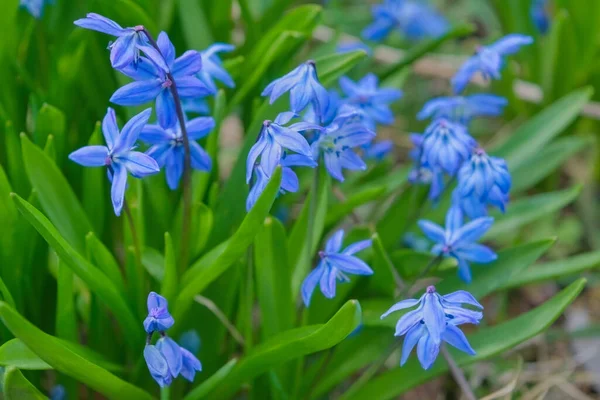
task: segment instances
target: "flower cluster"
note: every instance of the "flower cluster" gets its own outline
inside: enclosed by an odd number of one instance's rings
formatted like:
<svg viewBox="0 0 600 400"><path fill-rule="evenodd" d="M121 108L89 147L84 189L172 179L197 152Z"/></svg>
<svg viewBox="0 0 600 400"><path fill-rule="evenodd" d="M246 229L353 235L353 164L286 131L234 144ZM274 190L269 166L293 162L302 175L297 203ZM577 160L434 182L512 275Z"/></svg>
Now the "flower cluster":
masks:
<svg viewBox="0 0 600 400"><path fill-rule="evenodd" d="M193 382L196 372L202 370L202 366L200 362L193 353L184 347L180 346L172 339L167 336L165 331L174 325L174 318L169 314L167 300L154 292L150 292L147 301L148 315L144 321L144 328L148 335L146 345L144 351L144 357L149 370L153 378L161 387L169 386L174 378L180 375L189 381ZM159 333L161 337L157 340L156 344L152 345L151 343L154 332Z"/></svg>
<svg viewBox="0 0 600 400"><path fill-rule="evenodd" d="M404 314L397 322L395 336L405 336L402 350L401 365L405 364L413 348L417 345L417 356L422 367L426 370L432 366L439 353L443 341L468 354L474 356L475 352L458 326L466 323L473 324L478 324L483 316L482 311L475 311L462 306L467 305L483 311L483 306L468 292L460 290L443 296L437 293L434 286L429 286L424 294L418 299L406 299L395 304L381 316L381 320L393 312L418 306L417 308Z"/></svg>
<svg viewBox="0 0 600 400"><path fill-rule="evenodd" d="M153 109L148 109L134 117L119 131L114 110L109 108L101 126L107 146L88 146L71 153L70 159L84 166L93 167L107 167L112 186L111 195L115 214L120 215L124 202L128 173L137 178L157 173L164 168L168 187L173 190L177 189L185 168L186 151L189 151L190 168L201 171L210 171L212 162L210 156L197 141L203 138L213 130L216 121L211 117L188 118L184 111L192 113L208 113L205 98L217 92L216 79L229 87L235 86L232 78L223 67L216 53L233 50L232 45L216 44L201 52L190 50L178 57L173 45L165 32L160 33L156 41L143 26L128 27L124 28L114 21L94 13L89 13L86 17L75 21L75 25L92 30L108 34L117 39L109 45L111 66L133 80L116 91L110 99L112 103L123 106L137 106L154 102L157 124L148 124ZM138 139L150 147L145 153L136 151Z"/></svg>
<svg viewBox="0 0 600 400"><path fill-rule="evenodd" d="M254 175L254 183L247 200L247 210L251 209L264 189L277 166L284 168L280 193L298 191L298 178L290 166L316 167L322 159L329 174L340 182L344 180L343 170L366 170L366 164L354 149L361 149L368 158L382 159L391 149L391 141L374 143L376 124L393 124L394 118L389 106L402 96L402 92L395 89L378 87L378 78L370 73L357 83L344 76L339 81L343 96L334 91L327 91L320 83L314 61L308 61L267 86L262 94L272 103L289 91L290 111L279 114L274 121L265 120L256 142L250 150L247 158L246 181L250 184Z"/></svg>
<svg viewBox="0 0 600 400"><path fill-rule="evenodd" d="M382 4L374 6L372 10L374 21L366 28L362 31L362 36L366 39L374 41L380 41L386 38L393 30L397 29L408 39L415 40L439 37L448 31L449 27L448 21L440 14L430 6L421 1L413 0L385 0Z"/></svg>
<svg viewBox="0 0 600 400"><path fill-rule="evenodd" d="M423 134L410 135L414 146L411 157L416 164L408 178L414 183L431 184L429 196L432 201L437 201L448 185L456 179L456 186L452 194L452 204L446 216L446 227L442 228L428 221L420 221L419 225L428 238L435 242L432 252L437 255L455 258L458 263L459 276L468 283L472 280L468 262L488 263L496 259L496 255L488 248L476 243L492 225L493 219L487 216L488 206L493 206L504 212L509 199L511 177L504 159L488 155L485 151L469 133L468 125L474 118L500 116L507 103L506 99L492 94L459 95L475 73L479 72L486 78L499 79L505 55L516 53L520 47L532 42L531 37L515 34L507 36L488 46L482 47L462 65L452 80L455 96L435 98L427 102L417 117L424 120L431 117L432 121ZM472 220L465 224L463 220L465 216Z"/></svg>

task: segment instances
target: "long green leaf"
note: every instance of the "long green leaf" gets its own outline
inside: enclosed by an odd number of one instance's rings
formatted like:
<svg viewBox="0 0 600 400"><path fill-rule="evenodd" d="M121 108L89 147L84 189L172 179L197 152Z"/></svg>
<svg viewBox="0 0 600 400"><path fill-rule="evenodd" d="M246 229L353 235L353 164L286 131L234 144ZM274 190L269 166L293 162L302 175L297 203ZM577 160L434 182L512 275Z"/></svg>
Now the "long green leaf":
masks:
<svg viewBox="0 0 600 400"><path fill-rule="evenodd" d="M58 265L56 315L55 321L56 336L60 338L74 342L77 342L77 328L76 313L74 301L73 285L74 275L72 270L70 269L59 259Z"/></svg>
<svg viewBox="0 0 600 400"><path fill-rule="evenodd" d="M358 301L350 300L325 324L302 327L285 332L257 346L233 368L231 372L207 398L228 398L235 394L244 383L278 365L305 355L317 352L332 347L340 342L359 326L361 318L361 310Z"/></svg>
<svg viewBox="0 0 600 400"><path fill-rule="evenodd" d="M148 393L122 380L104 369L82 357L71 350L56 338L47 334L40 330L25 319L4 302L0 302L0 318L7 328L29 348L43 360L57 370L87 385L98 392L112 399L153 399Z"/></svg>
<svg viewBox="0 0 600 400"><path fill-rule="evenodd" d="M248 213L239 228L229 241L223 253L218 256L214 262L191 277L187 285L183 287L178 296L175 303L174 316L176 320L184 315L193 302L193 297L198 294L223 273L241 257L253 241L260 227L263 223L268 214L279 191L281 180L281 168L278 167L272 176L270 181L254 206Z"/></svg>
<svg viewBox="0 0 600 400"><path fill-rule="evenodd" d="M231 371L237 364L238 360L234 358L228 362L205 381L199 385L187 394L184 398L184 400L202 400L207 398L206 395L220 385L224 379L228 376Z"/></svg>
<svg viewBox="0 0 600 400"><path fill-rule="evenodd" d="M205 49L208 47L214 42L212 33L210 27L209 21L201 5L201 3L196 0L179 0L179 13L181 24L181 28L187 43L187 47L193 49L200 51Z"/></svg>
<svg viewBox="0 0 600 400"><path fill-rule="evenodd" d="M349 71L361 61L367 58L368 54L362 50L357 50L352 52L332 54L318 58L315 61L320 82L326 87L335 83L339 77L343 75Z"/></svg>
<svg viewBox="0 0 600 400"><path fill-rule="evenodd" d="M139 321L134 317L125 300L117 290L114 284L96 267L88 262L72 247L66 241L46 217L34 207L16 194L12 194L13 198L18 209L26 219L40 234L57 253L60 259L78 276L87 284L90 289L102 299L118 320L132 349L138 348L143 341L139 326Z"/></svg>
<svg viewBox="0 0 600 400"><path fill-rule="evenodd" d="M77 251L83 252L85 248L85 235L92 230L91 226L82 207L66 179L51 159L39 148L32 143L26 136L22 134L22 148L25 167L30 181L46 214L58 230Z"/></svg>
<svg viewBox="0 0 600 400"><path fill-rule="evenodd" d="M6 370L4 374L3 395L3 399L8 400L47 400L48 398L44 395L32 384L25 378L19 369L11 367Z"/></svg>
<svg viewBox="0 0 600 400"><path fill-rule="evenodd" d="M511 349L543 331L555 321L584 288L586 280L582 278L572 284L568 287L540 306L512 320L490 328L482 329L467 337L476 352L475 356L449 349L459 366L465 366L492 357L505 351ZM348 400L369 400L373 399L384 400L396 398L401 394L416 386L447 372L447 364L442 360L437 360L433 367L426 371L421 368L413 355L411 360L403 367L397 367L372 380L351 396L341 399ZM394 334L390 330L390 335Z"/></svg>
<svg viewBox="0 0 600 400"><path fill-rule="evenodd" d="M165 258L164 277L162 283L161 294L169 301L174 300L177 290L178 285L177 278L177 270L176 255L174 249L173 242L169 233L164 233L165 251Z"/></svg>
<svg viewBox="0 0 600 400"><path fill-rule="evenodd" d="M125 285L119 265L110 251L106 247L96 236L94 233L90 232L86 237L86 243L89 259L92 260L93 264L98 266L101 271L105 274L121 293L125 293Z"/></svg>

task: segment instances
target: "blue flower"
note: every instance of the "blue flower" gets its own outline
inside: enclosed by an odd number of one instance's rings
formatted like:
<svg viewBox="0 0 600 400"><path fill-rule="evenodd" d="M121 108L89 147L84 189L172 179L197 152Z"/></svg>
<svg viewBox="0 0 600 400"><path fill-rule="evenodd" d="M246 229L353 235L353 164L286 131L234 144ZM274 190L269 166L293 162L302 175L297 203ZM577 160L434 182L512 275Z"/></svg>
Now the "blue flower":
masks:
<svg viewBox="0 0 600 400"><path fill-rule="evenodd" d="M119 70L136 81L124 86L117 90L109 100L114 103L125 106L134 106L143 104L156 99L156 113L161 126L172 127L177 122L177 118L175 101L169 89L175 82L180 99L201 97L213 93L194 75L202 69L201 55L196 51L189 50L175 60L175 49L165 32L160 32L157 42L158 46L174 81L173 83L164 71L156 66L155 63L144 57L139 58L137 65L131 64Z"/></svg>
<svg viewBox="0 0 600 400"><path fill-rule="evenodd" d="M344 230L339 230L327 241L325 250L318 253L321 259L318 265L305 279L301 289L304 303L308 308L313 291L319 283L321 291L326 298L331 298L335 297L337 281L344 282L349 282L350 280L346 274L360 275L372 275L373 271L366 263L353 255L358 252L371 246L372 242L371 240L360 241L352 244L342 250L342 245L344 234Z"/></svg>
<svg viewBox="0 0 600 400"><path fill-rule="evenodd" d="M417 345L417 355L422 367L426 370L432 366L439 352L443 340L460 350L471 355L475 354L462 331L456 327L465 323L478 324L483 316L482 312L470 310L461 306L466 304L481 310L484 309L471 294L461 290L442 296L438 294L433 286L429 286L423 296L419 299L409 299L398 302L382 315L381 320L393 312L417 306L417 308L404 314L399 320L396 326L395 336L405 336L402 351L401 366L405 364L413 348Z"/></svg>
<svg viewBox="0 0 600 400"><path fill-rule="evenodd" d="M180 346L192 353L197 353L200 349L201 341L197 331L192 329L185 332L180 335L179 340Z"/></svg>
<svg viewBox="0 0 600 400"><path fill-rule="evenodd" d="M460 124L451 122L445 119L437 119L427 127L423 136L421 147L420 162L432 169L440 168L453 176L458 170L462 163L468 159L476 145L476 141L468 134L466 127Z"/></svg>
<svg viewBox="0 0 600 400"><path fill-rule="evenodd" d="M194 113L204 115L210 114L210 108L206 98L190 98L182 100L182 107L185 113Z"/></svg>
<svg viewBox="0 0 600 400"><path fill-rule="evenodd" d="M223 52L231 52L236 48L232 45L220 43L216 43L200 53L202 58L202 68L198 74L198 78L205 84L205 86L215 93L217 92L217 87L214 81L216 80L221 82L230 89L236 86L231 76L223 66L221 61L216 53Z"/></svg>
<svg viewBox="0 0 600 400"><path fill-rule="evenodd" d="M345 42L339 43L336 48L336 52L342 54L351 52L359 50L366 52L368 56L372 56L372 51L370 47L364 43L357 41L352 41L350 42Z"/></svg>
<svg viewBox="0 0 600 400"><path fill-rule="evenodd" d="M279 194L284 194L288 192L296 193L299 188L299 181L297 175L290 167L303 166L314 168L318 165L312 158L297 154L284 154L279 163L282 167L282 176L281 185L279 190ZM255 166L254 171L255 178L256 178L247 198L246 204L247 212L251 209L258 199L268 184L271 175L266 173L260 164Z"/></svg>
<svg viewBox="0 0 600 400"><path fill-rule="evenodd" d="M365 39L376 41L380 41L384 39L390 34L393 29L399 29L407 39L416 40L431 37L438 37L446 33L449 28L449 24L443 16L426 4L417 1L401 0L385 0L381 5L374 6L372 12L375 19L373 23L363 30L362 35Z"/></svg>
<svg viewBox="0 0 600 400"><path fill-rule="evenodd" d="M20 7L25 8L34 18L39 19L42 17L45 4L52 4L55 2L52 0L20 0L19 3Z"/></svg>
<svg viewBox="0 0 600 400"><path fill-rule="evenodd" d="M159 166L153 158L141 152L133 151L140 132L150 117L151 109L147 109L134 117L127 122L120 133L116 121L115 114L113 108L109 108L102 124L103 133L107 146L86 146L71 153L68 158L81 165L88 167L99 167L106 166L109 170L109 177L112 181L111 197L116 216L120 215L124 201L128 172L137 179L160 172Z"/></svg>
<svg viewBox="0 0 600 400"><path fill-rule="evenodd" d="M482 263L489 263L496 260L497 256L491 249L486 246L476 243L491 227L494 221L493 217L483 217L475 219L463 225L463 219L462 212L458 207L454 206L448 210L446 217L445 229L432 222L424 220L419 220L418 225L428 238L436 243L431 250L432 254L455 258L458 263L458 272L461 279L468 283L472 281L469 262Z"/></svg>
<svg viewBox="0 0 600 400"><path fill-rule="evenodd" d="M164 71L168 71L168 67L160 53L149 44L143 26L123 28L117 23L107 18L95 13L88 13L85 18L76 20L74 24L81 27L118 37L117 40L109 45L111 51L110 58L112 67L118 69L124 68L130 65L137 65L140 57L140 50Z"/></svg>
<svg viewBox="0 0 600 400"><path fill-rule="evenodd" d="M196 371L201 371L202 367L201 362L189 351L181 346L180 350L182 357L182 364L181 368L180 373L184 378L191 382L194 380Z"/></svg>
<svg viewBox="0 0 600 400"><path fill-rule="evenodd" d="M464 90L471 78L475 73L480 72L485 79L500 79L500 73L505 63L503 57L518 52L521 47L533 43L533 39L529 36L518 34L510 34L500 39L494 43L488 46L481 46L474 55L463 64L452 79L452 84L454 92L458 94Z"/></svg>
<svg viewBox="0 0 600 400"><path fill-rule="evenodd" d="M53 386L50 392L50 400L63 400L67 399L67 395L65 387L62 385L58 384L58 385Z"/></svg>
<svg viewBox="0 0 600 400"><path fill-rule="evenodd" d="M416 164L409 173L408 179L410 183L417 184L431 184L428 198L436 202L445 189L444 175L442 169L438 166L432 168L428 164L426 160L422 160L423 149L422 148L424 135L412 133L414 134L410 134L410 139L414 146L414 147L409 154L410 157Z"/></svg>
<svg viewBox="0 0 600 400"><path fill-rule="evenodd" d="M171 383L173 378L170 372L167 361L161 352L153 345L146 345L143 352L145 361L152 377L158 384L161 387L169 386Z"/></svg>
<svg viewBox="0 0 600 400"><path fill-rule="evenodd" d="M269 96L271 104L286 92L290 91L290 100L291 110L295 113L299 113L312 103L318 112L320 116L324 115L328 107L328 103L329 97L327 91L319 81L314 61L312 60L302 64L292 71L284 76L274 81L267 86L262 93L262 96Z"/></svg>
<svg viewBox="0 0 600 400"><path fill-rule="evenodd" d="M329 98L328 97L327 107L321 115L313 104L311 104L307 107L303 117L304 120L313 124L325 126L330 124L339 114L343 114L351 112L357 112L354 107L346 106L348 105L342 103L340 96L337 91L333 90L327 91Z"/></svg>
<svg viewBox="0 0 600 400"><path fill-rule="evenodd" d="M379 161L383 160L388 154L392 152L394 145L393 141L389 140L382 140L384 141L374 142L363 146L365 158L369 159L373 159Z"/></svg>
<svg viewBox="0 0 600 400"><path fill-rule="evenodd" d="M176 342L170 338L166 336L159 338L156 344L156 349L158 349L163 356L167 363L168 368L170 373L173 378L177 377L181 371L183 362L183 358L180 346Z"/></svg>
<svg viewBox="0 0 600 400"><path fill-rule="evenodd" d="M532 0L530 8L530 15L534 24L540 33L544 35L548 32L550 25L550 17L548 7L548 0Z"/></svg>
<svg viewBox="0 0 600 400"><path fill-rule="evenodd" d="M173 326L174 320L168 310L168 303L166 299L154 292L150 292L147 299L147 303L148 315L144 321L144 327L146 332L150 334L154 332L154 331L163 332Z"/></svg>
<svg viewBox="0 0 600 400"><path fill-rule="evenodd" d="M317 139L313 142L311 146L313 150L313 158L317 159L321 151L323 152L325 165L327 170L332 177L340 181L345 181L342 172L342 168L353 170L366 170L366 164L352 149L366 144L372 141L376 135L363 124L354 120L355 114L340 115L328 126L320 132Z"/></svg>
<svg viewBox="0 0 600 400"><path fill-rule="evenodd" d="M504 213L505 207L509 200L509 193L511 186L511 177L504 159L488 156L483 149L478 148L473 154L468 162L464 163L458 174L458 183L455 193L455 202L457 201L465 214L471 218L475 218L487 215L486 205L490 204L497 207Z"/></svg>
<svg viewBox="0 0 600 400"><path fill-rule="evenodd" d="M441 118L446 118L464 125L468 124L474 117L493 117L502 115L504 109L509 102L503 97L490 94L476 94L468 96L439 97L428 101L417 115L418 120L430 118L436 119Z"/></svg>
<svg viewBox="0 0 600 400"><path fill-rule="evenodd" d="M141 132L139 139L153 146L146 153L156 160L157 164L161 169L165 167L167 183L171 190L177 189L180 180L183 174L184 164L184 150L182 133L178 122L175 126L166 128L159 125L146 125ZM199 117L186 122L186 128L189 140L191 160L191 165L193 169L204 171L210 171L212 162L210 156L196 141L206 136L215 126L215 120L211 117Z"/></svg>
<svg viewBox="0 0 600 400"><path fill-rule="evenodd" d="M260 157L260 165L264 174L269 178L282 158L284 149L290 150L308 157L312 157L312 152L310 146L305 138L298 132L306 130L320 129L320 126L305 122L299 122L285 128L284 125L297 115L291 112L285 112L278 115L275 121L264 121L261 131L257 140L249 152L247 160L246 183L250 182L257 159Z"/></svg>
<svg viewBox="0 0 600 400"><path fill-rule="evenodd" d="M344 102L354 106L362 110L367 118L376 123L387 125L393 124L394 120L393 114L388 105L402 97L402 91L390 88L378 88L378 78L374 74L370 73L356 83L347 77L342 77L339 81L340 86L346 97Z"/></svg>

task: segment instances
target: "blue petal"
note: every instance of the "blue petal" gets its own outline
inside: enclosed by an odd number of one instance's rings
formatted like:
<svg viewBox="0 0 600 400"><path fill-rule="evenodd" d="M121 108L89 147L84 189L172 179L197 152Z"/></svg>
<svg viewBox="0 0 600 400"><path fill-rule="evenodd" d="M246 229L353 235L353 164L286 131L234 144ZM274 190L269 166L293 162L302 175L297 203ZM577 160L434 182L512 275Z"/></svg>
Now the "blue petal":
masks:
<svg viewBox="0 0 600 400"><path fill-rule="evenodd" d="M175 49L169 38L167 32L161 31L158 36L157 40L157 44L163 57L166 62L167 66L170 67L173 65L175 58Z"/></svg>
<svg viewBox="0 0 600 400"><path fill-rule="evenodd" d="M281 161L281 165L285 167L302 166L314 168L318 165L310 156L306 156L298 154L286 154L284 158L283 157ZM311 152L312 154L312 149Z"/></svg>
<svg viewBox="0 0 600 400"><path fill-rule="evenodd" d="M204 97L215 93L206 86L201 80L193 76L185 76L183 77L177 77L176 82L178 93L181 98L187 98Z"/></svg>
<svg viewBox="0 0 600 400"><path fill-rule="evenodd" d="M166 175L167 183L170 189L173 190L177 189L180 180L183 174L184 162L184 155L182 146L176 146L166 159Z"/></svg>
<svg viewBox="0 0 600 400"><path fill-rule="evenodd" d="M323 294L326 298L334 298L336 293L336 286L337 272L334 268L326 267L324 272L321 276L320 283L320 287Z"/></svg>
<svg viewBox="0 0 600 400"><path fill-rule="evenodd" d="M267 145L267 140L261 132L258 141L253 145L248 154L246 165L246 183L250 183L250 182L256 161L261 154L262 154L265 149Z"/></svg>
<svg viewBox="0 0 600 400"><path fill-rule="evenodd" d="M372 246L372 242L371 238L366 240L360 241L352 244L345 248L342 252L343 254L348 255L352 255L365 249Z"/></svg>
<svg viewBox="0 0 600 400"><path fill-rule="evenodd" d="M491 227L495 219L491 217L482 217L471 221L463 226L457 230L453 232L451 240L453 246L460 247L465 244L476 241L488 231Z"/></svg>
<svg viewBox="0 0 600 400"><path fill-rule="evenodd" d="M136 63L132 63L124 67L119 69L119 73L120 72L129 77L137 81L142 81L147 80L158 79L163 80L163 74L157 69L156 65L147 58L142 56L141 55Z"/></svg>
<svg viewBox="0 0 600 400"><path fill-rule="evenodd" d="M501 55L508 55L513 54L519 51L522 46L532 44L534 41L532 37L520 34L509 34L500 39L493 44L487 48L498 53Z"/></svg>
<svg viewBox="0 0 600 400"><path fill-rule="evenodd" d="M298 116L296 113L289 111L285 112L283 112L277 115L277 116L273 122L278 125L283 125L287 124L290 120Z"/></svg>
<svg viewBox="0 0 600 400"><path fill-rule="evenodd" d="M400 310L407 309L405 308L410 308L420 303L422 301L419 299L406 299L399 302L398 302L391 307L383 314L382 314L380 318L383 319L393 312Z"/></svg>
<svg viewBox="0 0 600 400"><path fill-rule="evenodd" d="M466 291L462 290L459 290L442 296L444 300L450 302L454 303L467 304L478 308L483 309L483 306L477 301L473 295Z"/></svg>
<svg viewBox="0 0 600 400"><path fill-rule="evenodd" d="M137 44L136 33L132 32L132 33L120 36L111 46L110 61L113 68L118 69L125 67L130 64L135 60L138 51L136 46Z"/></svg>
<svg viewBox="0 0 600 400"><path fill-rule="evenodd" d="M424 220L418 220L418 226L429 239L437 243L445 243L445 231L438 225L430 221Z"/></svg>
<svg viewBox="0 0 600 400"><path fill-rule="evenodd" d="M260 164L264 172L267 176L271 176L278 164L282 156L283 151L281 146L277 143L273 142L268 142L262 154Z"/></svg>
<svg viewBox="0 0 600 400"><path fill-rule="evenodd" d="M466 337L462 331L458 328L450 324L446 328L446 330L443 335L443 340L454 347L466 353L471 355L475 355L476 353L469 343Z"/></svg>
<svg viewBox="0 0 600 400"><path fill-rule="evenodd" d="M170 153L174 148L170 143L160 145L155 145L150 148L146 153L146 154L154 159L159 167L159 168L163 168L165 166L166 160Z"/></svg>
<svg viewBox="0 0 600 400"><path fill-rule="evenodd" d="M459 249L455 250L456 254L460 257L472 262L479 263L489 263L497 259L497 254L492 251L489 247L480 244L474 243L462 245Z"/></svg>
<svg viewBox="0 0 600 400"><path fill-rule="evenodd" d="M327 240L325 248L325 252L329 254L336 253L338 253L341 249L343 241L343 238L345 233L343 229L341 229L337 231Z"/></svg>
<svg viewBox="0 0 600 400"><path fill-rule="evenodd" d="M149 313L152 309L159 308L168 308L168 301L164 297L160 295L155 292L150 292L147 298L147 308Z"/></svg>
<svg viewBox="0 0 600 400"><path fill-rule="evenodd" d="M152 46L148 44L145 44L137 46L140 50L144 52L148 59L156 66L165 72L169 72L169 67L166 62L162 54Z"/></svg>
<svg viewBox="0 0 600 400"><path fill-rule="evenodd" d="M456 232L462 227L463 223L463 215L460 207L456 207L455 205L452 205L447 212L445 220L446 230L450 232Z"/></svg>
<svg viewBox="0 0 600 400"><path fill-rule="evenodd" d="M174 64L172 69L172 73L177 82L178 80L177 78L181 77L194 75L202 69L202 57L200 53L194 50L188 50L174 61Z"/></svg>
<svg viewBox="0 0 600 400"><path fill-rule="evenodd" d="M320 263L303 281L301 289L303 301L306 307L309 307L311 297L325 270L323 263Z"/></svg>
<svg viewBox="0 0 600 400"><path fill-rule="evenodd" d="M361 158L352 150L348 149L340 154L340 162L342 167L351 170L366 170L367 166Z"/></svg>
<svg viewBox="0 0 600 400"><path fill-rule="evenodd" d="M282 172L281 189L285 191L294 193L298 191L299 187L299 182L298 177L292 169L288 167L283 167Z"/></svg>
<svg viewBox="0 0 600 400"><path fill-rule="evenodd" d="M115 110L109 107L105 116L102 123L102 129L104 138L107 145L109 149L113 149L115 144L118 139L119 133L119 129L116 120Z"/></svg>
<svg viewBox="0 0 600 400"><path fill-rule="evenodd" d="M155 159L148 155L140 152L132 151L124 155L118 157L120 161L135 178L140 178L160 172L160 169Z"/></svg>
<svg viewBox="0 0 600 400"><path fill-rule="evenodd" d="M427 334L427 333L423 325L419 324L413 327L407 332L403 343L401 360L400 365L403 366L406 362L411 352L414 347L418 342L422 336Z"/></svg>
<svg viewBox="0 0 600 400"><path fill-rule="evenodd" d="M394 336L400 336L404 335L407 331L416 325L423 319L423 315L422 306L403 315L399 320L396 325L396 330Z"/></svg>
<svg viewBox="0 0 600 400"><path fill-rule="evenodd" d="M441 341L441 335L445 328L446 323L445 318L445 313L440 301L438 293L428 293L424 296L423 303L423 318L428 331L434 343L439 344Z"/></svg>
<svg viewBox="0 0 600 400"><path fill-rule="evenodd" d="M174 135L171 134L158 125L149 124L144 126L140 133L139 138L142 141L148 144L165 144L175 139Z"/></svg>
<svg viewBox="0 0 600 400"><path fill-rule="evenodd" d="M114 146L113 153L118 155L122 152L126 152L134 146L138 138L140 133L148 121L152 112L150 107L131 118L124 126Z"/></svg>
<svg viewBox="0 0 600 400"><path fill-rule="evenodd" d="M88 167L98 167L105 166L108 155L108 147L102 146L94 145L96 146L86 146L79 149L73 152L69 155L69 159L83 166Z"/></svg>
<svg viewBox="0 0 600 400"><path fill-rule="evenodd" d="M161 353L164 357L168 365L169 371L173 378L177 377L181 371L182 365L182 354L179 345L174 341L168 337L163 337L157 341L156 347Z"/></svg>
<svg viewBox="0 0 600 400"><path fill-rule="evenodd" d="M343 183L344 179L342 173L342 168L341 163L338 157L333 153L325 153L324 158L326 168L330 175L334 178Z"/></svg>
<svg viewBox="0 0 600 400"><path fill-rule="evenodd" d="M199 144L194 141L190 141L191 164L192 168L197 170L206 171L210 171L212 164L211 158L208 154Z"/></svg>
<svg viewBox="0 0 600 400"><path fill-rule="evenodd" d="M452 85L454 93L457 94L462 92L470 81L473 74L474 74L478 71L480 66L478 57L474 56L466 61L459 69L456 73L451 80Z"/></svg>
<svg viewBox="0 0 600 400"><path fill-rule="evenodd" d="M469 283L472 281L472 277L470 267L468 263L463 259L459 258L457 258L458 264L458 274L459 276L464 282Z"/></svg>
<svg viewBox="0 0 600 400"><path fill-rule="evenodd" d="M272 124L269 129L271 130L273 134L272 137L280 146L306 156L311 156L312 152L310 146L305 138L299 133L291 129L274 124Z"/></svg>
<svg viewBox="0 0 600 400"><path fill-rule="evenodd" d="M114 210L116 215L120 216L125 196L125 192L127 184L127 169L123 166L117 163L112 163L113 172L113 176L111 190L111 197Z"/></svg>
<svg viewBox="0 0 600 400"><path fill-rule="evenodd" d="M180 373L185 379L191 382L194 380L196 371L202 371L202 366L200 362L191 352L186 349L182 347L181 351L183 359L182 368Z"/></svg>
<svg viewBox="0 0 600 400"><path fill-rule="evenodd" d="M384 19L377 19L362 31L361 36L366 39L374 41L380 41L387 37L394 27L393 21Z"/></svg>
<svg viewBox="0 0 600 400"><path fill-rule="evenodd" d="M74 24L80 27L116 36L119 36L126 32L130 32L130 29L124 29L117 23L107 18L95 13L88 13L85 18L74 21Z"/></svg>
<svg viewBox="0 0 600 400"><path fill-rule="evenodd" d="M178 120L176 110L176 106L170 90L165 89L160 92L156 98L156 112L159 123L163 128L170 128L176 126Z"/></svg>
<svg viewBox="0 0 600 400"><path fill-rule="evenodd" d="M171 383L171 378L169 372L169 368L166 360L159 350L155 346L151 345L146 345L144 349L144 358L151 374L151 375L155 380L161 387L167 386Z"/></svg>
<svg viewBox="0 0 600 400"><path fill-rule="evenodd" d="M440 345L433 340L430 335L422 336L418 343L417 348L417 355L423 369L428 370L433 364L439 353Z"/></svg>
<svg viewBox="0 0 600 400"><path fill-rule="evenodd" d="M118 89L109 100L113 103L124 106L135 106L144 104L153 100L162 92L162 82L158 79L152 79L150 80L138 81L132 82Z"/></svg>

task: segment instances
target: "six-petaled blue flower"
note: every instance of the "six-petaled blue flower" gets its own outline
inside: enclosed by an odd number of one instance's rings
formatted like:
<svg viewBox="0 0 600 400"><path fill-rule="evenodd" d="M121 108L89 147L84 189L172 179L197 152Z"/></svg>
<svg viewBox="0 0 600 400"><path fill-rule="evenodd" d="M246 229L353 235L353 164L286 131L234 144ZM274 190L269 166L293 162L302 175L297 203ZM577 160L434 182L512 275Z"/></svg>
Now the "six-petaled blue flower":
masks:
<svg viewBox="0 0 600 400"><path fill-rule="evenodd" d="M148 315L144 321L144 327L146 332L150 334L156 331L159 332L163 332L173 326L174 320L170 313L169 313L167 300L163 297L154 292L150 292L147 299L147 303Z"/></svg>
<svg viewBox="0 0 600 400"><path fill-rule="evenodd" d="M373 7L372 12L374 19L373 23L363 30L362 35L365 39L376 41L380 41L384 39L395 29L400 30L407 39L417 40L430 37L439 37L448 31L449 25L445 18L425 3L412 0L385 0L382 4Z"/></svg>
<svg viewBox="0 0 600 400"><path fill-rule="evenodd" d="M458 272L460 277L466 282L471 282L472 278L470 269L469 262L482 263L489 263L496 260L497 256L489 247L476 243L492 226L494 219L491 217L483 217L475 219L463 225L463 217L462 212L458 207L454 206L448 210L446 217L445 228L443 228L433 222L425 220L419 220L418 225L428 238L436 243L431 250L432 254L456 259L458 263Z"/></svg>
<svg viewBox="0 0 600 400"><path fill-rule="evenodd" d="M405 364L413 348L417 345L417 355L422 367L426 370L432 366L439 352L442 342L446 342L456 348L471 355L475 354L464 334L457 326L465 323L478 324L483 316L482 312L464 308L463 303L482 310L483 308L471 294L461 290L442 296L436 292L435 287L429 286L423 296L419 299L409 299L398 302L382 315L381 320L393 312L418 306L417 308L404 314L396 324L395 336L405 336L402 351L401 365Z"/></svg>
<svg viewBox="0 0 600 400"><path fill-rule="evenodd" d="M342 250L342 245L344 234L344 230L339 230L328 240L324 251L319 252L319 256L321 260L318 265L305 279L301 288L304 304L308 307L313 293L317 285L320 285L321 291L326 298L331 298L335 297L337 281L345 282L349 282L350 278L345 274L362 275L369 275L374 274L372 270L365 262L354 256L354 254L371 246L371 240L360 241L350 245Z"/></svg>
<svg viewBox="0 0 600 400"><path fill-rule="evenodd" d="M119 217L124 203L128 172L137 179L160 172L159 166L153 158L143 153L135 151L135 144L142 129L150 117L151 109L146 110L135 116L125 125L120 133L117 125L115 111L109 107L102 124L102 130L107 146L86 146L71 153L69 157L72 161L87 167L99 167L106 166L109 170L109 177L112 181L111 197L115 213Z"/></svg>
<svg viewBox="0 0 600 400"><path fill-rule="evenodd" d="M441 97L430 100L426 103L421 111L416 115L419 120L430 118L436 119L445 118L466 125L475 117L492 117L502 115L504 109L508 103L504 97L490 94L476 94L468 96L464 96Z"/></svg>
<svg viewBox="0 0 600 400"><path fill-rule="evenodd" d="M476 145L476 141L469 135L465 126L445 119L438 119L428 126L423 135L421 146L420 162L427 165L430 169L440 168L452 176L456 173L464 161L468 159Z"/></svg>
<svg viewBox="0 0 600 400"><path fill-rule="evenodd" d="M180 180L183 174L184 164L184 150L182 133L179 124L177 123L172 127L165 128L158 125L146 125L139 136L141 140L153 146L146 153L155 159L160 168L165 167L167 183L170 189L175 190L178 186ZM189 140L191 160L191 165L193 169L204 171L210 171L212 162L210 156L196 141L206 136L215 127L215 120L211 117L198 117L186 122L186 128Z"/></svg>
<svg viewBox="0 0 600 400"><path fill-rule="evenodd" d="M486 205L489 204L498 207L503 213L509 198L508 194L511 187L511 177L505 161L501 158L488 156L483 149L478 148L473 154L468 162L465 162L458 173L458 184L454 194L454 202L459 204L465 214L472 218L481 217L487 215Z"/></svg>
<svg viewBox="0 0 600 400"><path fill-rule="evenodd" d="M533 43L533 39L529 36L518 34L510 34L500 39L491 45L479 47L474 55L467 60L460 68L452 79L452 85L455 93L461 93L469 82L472 76L478 72L486 79L500 79L500 73L505 63L504 57L518 52L521 47Z"/></svg>
<svg viewBox="0 0 600 400"><path fill-rule="evenodd" d="M156 99L156 113L161 126L171 127L177 122L176 105L170 87L175 84L180 98L182 99L202 97L212 93L195 75L202 69L201 55L196 51L188 50L176 60L175 55L175 49L165 32L161 32L158 37L157 44L175 83L170 78L162 69L157 67L154 62L144 57L140 57L137 65L131 64L119 70L124 74L135 80L117 90L109 100L114 103L125 106L134 106L144 104Z"/></svg>

